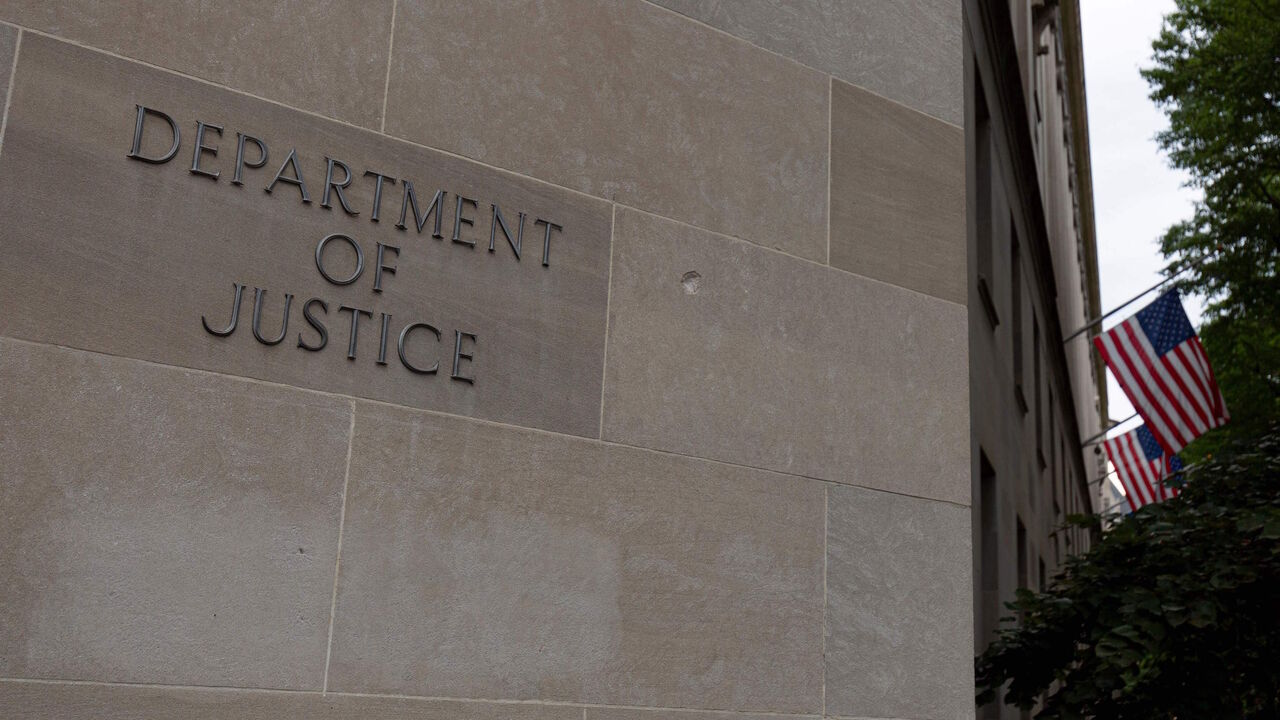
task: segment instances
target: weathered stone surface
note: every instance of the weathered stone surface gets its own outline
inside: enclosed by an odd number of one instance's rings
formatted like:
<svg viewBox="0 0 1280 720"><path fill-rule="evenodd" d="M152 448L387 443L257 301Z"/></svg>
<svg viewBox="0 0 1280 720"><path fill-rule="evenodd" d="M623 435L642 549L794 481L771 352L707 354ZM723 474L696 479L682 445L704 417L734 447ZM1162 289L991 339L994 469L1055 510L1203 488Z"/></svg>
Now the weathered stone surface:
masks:
<svg viewBox="0 0 1280 720"><path fill-rule="evenodd" d="M134 682L319 689L322 684L351 404L317 394L73 350L0 340L0 676Z"/></svg>
<svg viewBox="0 0 1280 720"><path fill-rule="evenodd" d="M331 694L218 689L204 689L35 683L0 680L0 714L11 720L581 720L582 710L576 707L501 703L465 702L383 697L367 697Z"/></svg>
<svg viewBox="0 0 1280 720"><path fill-rule="evenodd" d="M835 80L832 93L831 265L958 303L966 303L966 253L964 151L963 130L925 116L850 85Z"/></svg>
<svg viewBox="0 0 1280 720"><path fill-rule="evenodd" d="M969 509L955 505L854 488L830 487L828 499L826 642L826 711L831 716L890 718L964 718L973 716L971 544Z"/></svg>
<svg viewBox="0 0 1280 720"><path fill-rule="evenodd" d="M616 213L603 435L608 440L966 504L969 500L968 454L967 321L964 307L844 272L826 268L622 207Z"/></svg>
<svg viewBox="0 0 1280 720"><path fill-rule="evenodd" d="M17 47L19 32L15 27L0 24L0 113L6 106L14 58ZM0 152L3 148L3 136L0 134Z"/></svg>
<svg viewBox="0 0 1280 720"><path fill-rule="evenodd" d="M640 0L507 3L492 1L460 3L402 0L398 8L387 107L387 132L593 194L812 259L825 260L827 207L828 77Z"/></svg>
<svg viewBox="0 0 1280 720"><path fill-rule="evenodd" d="M654 2L913 108L959 126L963 121L962 25L960 0L809 0L792 3L762 0L654 0Z"/></svg>
<svg viewBox="0 0 1280 720"><path fill-rule="evenodd" d="M610 208L600 201L47 38L25 36L0 167L0 252L0 334L234 374L581 435L597 435L609 260ZM178 158L160 166L129 159L137 103L170 113L183 131ZM316 243L331 233L346 233L362 244L367 269L354 284L339 287L324 280L315 265ZM438 188L447 191L440 239L432 238L435 215L417 233L412 216L399 231L403 183L385 184L379 222L371 222L375 182L365 169L412 181L424 211ZM264 139L271 157L266 168L245 168L242 186L232 185L238 132ZM344 213L335 194L324 209L326 155L346 163L356 178L344 193L357 217ZM410 322L427 322L442 332L439 342L426 327L413 330L406 354L419 368L440 361L438 375L414 374L397 357L396 337ZM201 166L221 173L217 181L191 172L197 120L224 126L223 136L208 132L204 141L220 151L202 154ZM280 332L284 293L293 294L288 331L278 346L256 341L252 328L255 288L265 289L260 335L269 341ZM492 204L498 205L513 236L521 213L528 213L519 261L499 228L489 253ZM312 202L303 204L299 189L282 181L264 192L293 147ZM171 134L162 121L148 117L141 152L157 158L168 149ZM328 346L316 353L298 347L320 341L303 316L305 302L314 297L328 304L311 310L327 324ZM354 267L354 251L339 240L325 251L337 279ZM218 338L201 325L222 329L229 322L234 282L245 286L237 331ZM378 242L401 248L398 257L387 251L385 262L398 268L374 291ZM475 333L476 341L465 340L458 369L475 384L450 379L457 331ZM457 225L463 245L452 241L457 194L478 200L462 210L475 226ZM352 315L342 304L373 313L360 319L355 361L347 358ZM553 234L548 267L542 264L545 229L538 217L563 226ZM390 314L385 366L378 364L382 312ZM247 144L245 158L256 158L255 146Z"/></svg>
<svg viewBox="0 0 1280 720"><path fill-rule="evenodd" d="M457 697L558 700L596 703L796 712L819 712L821 677L823 487L818 482L607 444L479 423L387 406L358 403L329 680L329 690Z"/></svg>
<svg viewBox="0 0 1280 720"><path fill-rule="evenodd" d="M47 2L43 0L6 0L0 7L0 20L8 21L369 128L380 127L393 0L224 0L212 6L202 0L110 0L95 2Z"/></svg>

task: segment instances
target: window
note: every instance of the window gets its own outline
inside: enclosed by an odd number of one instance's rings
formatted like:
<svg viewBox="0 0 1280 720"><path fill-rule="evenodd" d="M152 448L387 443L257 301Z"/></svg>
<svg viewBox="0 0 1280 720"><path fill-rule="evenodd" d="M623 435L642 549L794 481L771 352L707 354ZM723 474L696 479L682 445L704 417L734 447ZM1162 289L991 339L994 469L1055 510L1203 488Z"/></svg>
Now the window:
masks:
<svg viewBox="0 0 1280 720"><path fill-rule="evenodd" d="M1060 525L1063 519L1062 508L1062 503L1065 496L1066 480L1065 482L1066 470L1065 455L1063 455L1063 472L1053 480L1053 501L1052 505L1053 513L1053 521L1055 525Z"/></svg>
<svg viewBox="0 0 1280 720"><path fill-rule="evenodd" d="M1047 139L1045 119L1046 111L1046 97L1045 80L1048 69L1046 59L1048 48L1044 41L1047 31L1043 30L1034 39L1035 54L1031 72L1033 84L1032 94L1034 109L1034 122L1033 141L1038 163L1039 186L1043 197L1047 193L1048 183Z"/></svg>
<svg viewBox="0 0 1280 720"><path fill-rule="evenodd" d="M998 624L1000 612L999 587L999 527L996 473L985 453L980 451L980 549L981 615L979 619L984 638L993 639Z"/></svg>
<svg viewBox="0 0 1280 720"><path fill-rule="evenodd" d="M1066 531L1066 555L1071 556L1074 551L1076 529L1073 527ZM1077 510L1076 496L1068 488L1067 505L1068 514L1072 515L1076 514Z"/></svg>
<svg viewBox="0 0 1280 720"><path fill-rule="evenodd" d="M1049 457L1047 461L1047 467L1052 468L1051 473L1056 472L1057 462L1055 438L1056 434L1055 430L1056 424L1056 405L1052 389L1048 390L1047 415L1047 433L1049 448ZM1042 470L1046 465L1046 461L1042 459L1041 464Z"/></svg>
<svg viewBox="0 0 1280 720"><path fill-rule="evenodd" d="M1058 458L1059 468L1058 479L1054 485L1061 484L1065 487L1068 478L1070 474L1069 465L1066 453L1066 443L1063 435L1058 435Z"/></svg>
<svg viewBox="0 0 1280 720"><path fill-rule="evenodd" d="M980 471L979 502L980 541L980 600L979 615L975 620L980 630L983 644L994 640L1002 612L999 594L999 523L996 473L985 452L979 449ZM985 720L1000 720L1002 704L998 700L982 707L980 717Z"/></svg>
<svg viewBox="0 0 1280 720"><path fill-rule="evenodd" d="M1064 504L1066 499L1070 494L1074 486L1068 477L1064 476L1062 480L1062 495L1064 499Z"/></svg>
<svg viewBox="0 0 1280 720"><path fill-rule="evenodd" d="M1041 350L1040 335L1038 321L1033 315L1032 319L1033 331L1033 375L1035 406L1036 411L1035 418L1035 438L1038 462L1041 469L1045 468L1045 459L1043 447L1043 422L1045 414L1042 392Z"/></svg>
<svg viewBox="0 0 1280 720"><path fill-rule="evenodd" d="M994 166L992 154L992 135L990 117L985 98L985 91L975 76L975 140L974 164L976 177L975 214L977 290L986 315L993 329L1000 323L995 307L992 283L993 277L992 245L994 238L994 231L992 214L994 181Z"/></svg>
<svg viewBox="0 0 1280 720"><path fill-rule="evenodd" d="M1070 482L1069 478L1064 477L1062 480L1062 487L1066 493L1070 495L1073 500L1079 500L1074 491L1075 484ZM1075 546L1079 548L1083 553L1084 549L1080 544L1080 532L1079 528L1071 528L1071 532L1075 537ZM1083 512L1084 508L1079 502L1072 502L1075 507L1074 512Z"/></svg>
<svg viewBox="0 0 1280 720"><path fill-rule="evenodd" d="M1024 589L1029 587L1028 574L1029 552L1026 529L1020 517L1018 518L1016 526L1017 540L1017 566L1018 588Z"/></svg>
<svg viewBox="0 0 1280 720"><path fill-rule="evenodd" d="M1014 393L1015 399L1024 415L1028 409L1023 389L1024 363L1024 346L1022 312L1022 281L1020 251L1016 225L1011 217L1011 276L1010 280L1011 298L1011 339L1013 359Z"/></svg>

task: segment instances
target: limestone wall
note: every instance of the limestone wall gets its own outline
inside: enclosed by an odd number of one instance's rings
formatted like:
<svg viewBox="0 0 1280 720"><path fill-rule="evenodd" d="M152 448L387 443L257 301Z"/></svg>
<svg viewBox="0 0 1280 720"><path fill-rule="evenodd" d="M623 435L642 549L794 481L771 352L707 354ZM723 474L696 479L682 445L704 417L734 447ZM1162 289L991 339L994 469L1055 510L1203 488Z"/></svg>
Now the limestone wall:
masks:
<svg viewBox="0 0 1280 720"><path fill-rule="evenodd" d="M30 718L496 718L626 720L736 713L927 720L972 716L970 484L960 6L954 2L871 3L563 2L60 2L8 0L0 8L0 451L0 716Z"/></svg>

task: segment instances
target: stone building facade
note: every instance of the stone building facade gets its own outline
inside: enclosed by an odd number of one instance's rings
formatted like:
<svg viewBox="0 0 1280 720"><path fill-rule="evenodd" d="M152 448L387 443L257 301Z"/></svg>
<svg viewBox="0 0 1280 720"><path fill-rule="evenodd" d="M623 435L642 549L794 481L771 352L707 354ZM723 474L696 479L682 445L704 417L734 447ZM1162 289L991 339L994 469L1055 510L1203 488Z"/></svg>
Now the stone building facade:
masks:
<svg viewBox="0 0 1280 720"><path fill-rule="evenodd" d="M1096 511L1098 483L1105 471L1097 454L1082 444L1101 430L1106 413L1105 377L1084 336L1065 343L1061 340L1100 314L1079 6L1077 0L965 2L969 255L968 288L973 492L972 501L975 650L979 652L990 642L1017 588L1043 589L1068 556L1087 550L1093 533L1079 527L1060 532L1067 515ZM1019 717L1014 709L991 706L981 709L981 717Z"/></svg>
<svg viewBox="0 0 1280 720"><path fill-rule="evenodd" d="M973 581L987 571L973 551L995 547L1005 594L1014 514L1048 567L1049 477L1067 510L1090 471L1071 449L1095 416L1088 363L1047 340L1088 307L1089 233L1079 230L1088 157L1045 140L1044 184L1026 186L1025 127L1008 126L1005 56L983 44L989 9L977 2L559 1L289 0L60 2L8 0L0 11L0 605L0 718L402 718L594 720L787 716L927 720L973 716L971 654L986 628ZM1049 425L1043 485L1011 482L1027 460L1024 430L1002 426L987 398L1008 402L1006 322L981 335L975 252L999 223L974 205L974 88L986 84L991 151L1004 178L989 195L1025 237L1027 318L1040 317ZM996 546L984 541L983 457L998 475ZM1034 51L1021 39L1023 101L1030 95ZM1007 285L987 288L1001 315Z"/></svg>

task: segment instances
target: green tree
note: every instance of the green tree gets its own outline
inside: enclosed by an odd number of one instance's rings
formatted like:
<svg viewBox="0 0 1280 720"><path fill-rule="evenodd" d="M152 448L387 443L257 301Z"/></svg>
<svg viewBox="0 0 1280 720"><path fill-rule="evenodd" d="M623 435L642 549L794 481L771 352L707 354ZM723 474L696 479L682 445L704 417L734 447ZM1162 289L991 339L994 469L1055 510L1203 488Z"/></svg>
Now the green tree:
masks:
<svg viewBox="0 0 1280 720"><path fill-rule="evenodd" d="M1203 200L1196 204L1193 217L1170 228L1162 239L1162 251L1170 260L1167 273L1200 261L1180 282L1182 288L1202 294L1210 302L1200 334L1215 368L1233 421L1192 445L1184 455L1194 462L1232 439L1259 435L1280 412L1280 208L1280 0L1177 0L1176 11L1166 17L1162 31L1153 44L1154 65L1142 73L1152 87L1151 97L1165 112L1171 126L1157 138L1174 166L1189 172L1192 185L1203 191Z"/></svg>
<svg viewBox="0 0 1280 720"><path fill-rule="evenodd" d="M1021 590L1010 608L1017 612L1019 625L1004 628L990 648L978 659L976 673L980 702L991 702L1006 684L1005 702L1029 709L1044 701L1037 718L1153 719L1157 718L1280 719L1280 425L1258 437L1224 447L1221 453L1186 472L1184 492L1173 500L1144 507L1111 528L1087 555L1071 558L1045 594Z"/></svg>

